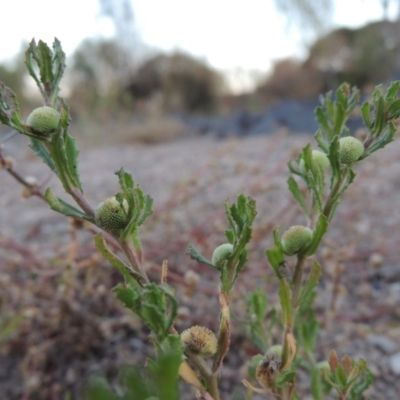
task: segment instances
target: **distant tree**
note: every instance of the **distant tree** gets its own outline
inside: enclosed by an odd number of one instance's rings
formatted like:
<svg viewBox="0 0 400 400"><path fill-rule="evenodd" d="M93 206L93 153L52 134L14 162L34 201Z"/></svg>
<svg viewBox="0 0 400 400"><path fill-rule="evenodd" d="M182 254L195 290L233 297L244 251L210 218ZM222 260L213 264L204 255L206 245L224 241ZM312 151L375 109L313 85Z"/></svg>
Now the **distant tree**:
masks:
<svg viewBox="0 0 400 400"><path fill-rule="evenodd" d="M160 54L153 57L148 60L141 65L133 76L131 82L126 88L126 92L129 93L134 100L148 99L157 93L161 95L163 106L165 110L182 110L194 112L198 111L203 112L212 111L216 107L218 98L223 87L223 80L220 74L203 62L185 53L177 52L170 55Z"/></svg>
<svg viewBox="0 0 400 400"><path fill-rule="evenodd" d="M125 49L121 47L117 40L113 38L107 39L99 38L95 39L91 38L83 41L73 54L70 60L69 77L71 89L71 97L75 100L70 102L80 110L92 110L97 108L101 103L108 102L112 102L125 84L132 68L132 59Z"/></svg>
<svg viewBox="0 0 400 400"><path fill-rule="evenodd" d="M301 27L301 30L306 36L311 34L314 38L322 33L326 33L332 26L332 12L334 8L335 0L273 0L278 11L285 15L290 23ZM400 0L377 0L381 5L383 14L382 15L382 19L388 19L390 6L393 4L397 6L397 19L400 19Z"/></svg>

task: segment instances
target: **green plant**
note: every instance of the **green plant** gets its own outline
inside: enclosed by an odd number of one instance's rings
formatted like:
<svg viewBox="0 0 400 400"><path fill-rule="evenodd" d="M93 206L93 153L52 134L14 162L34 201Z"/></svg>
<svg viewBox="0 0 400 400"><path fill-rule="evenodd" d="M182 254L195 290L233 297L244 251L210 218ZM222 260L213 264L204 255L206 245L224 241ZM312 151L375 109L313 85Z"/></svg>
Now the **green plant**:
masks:
<svg viewBox="0 0 400 400"><path fill-rule="evenodd" d="M219 303L220 307L220 324L216 335L209 328L196 326L179 335L174 326L178 305L173 288L167 284L167 264L163 263L161 283L151 282L144 268L144 259L140 236L140 228L151 213L153 200L136 185L132 177L121 168L117 173L121 191L106 199L95 210L84 196L78 170L78 150L74 138L68 133L69 115L68 106L59 95L59 84L65 68L63 52L59 41L55 40L52 50L43 42L31 42L26 53L26 64L42 95L45 106L56 112L57 121L44 129L33 128L23 121L15 94L0 82L0 122L29 137L31 148L59 178L66 193L72 197L76 206L57 196L49 187L43 194L37 187L30 187L35 194L43 196L53 210L66 216L90 222L99 230L94 239L98 251L122 274L124 281L114 288L114 293L121 302L138 316L151 333L150 337L155 349L155 359L150 361L146 372L133 369L122 372L120 391L116 392L103 380L96 379L89 387L87 395L89 399L179 399L178 375L198 390L198 397L208 400L221 398L218 386L220 371L229 348L232 328L231 315L231 301L235 285L247 262L247 248L252 236L252 225L256 215L256 202L242 193L233 204L226 202L225 212L229 227L226 231L227 242L217 247L210 261L190 244L187 253L193 259L212 268L220 279ZM306 219L305 225L291 227L281 236L277 228L273 233L274 246L265 252L278 281L282 321L278 321L276 310L270 308L265 295L260 288L248 296L248 306L250 335L262 353L253 358L249 374L257 380L263 388L257 388L247 381L243 383L249 390L286 400L298 398L295 385L296 367L303 366L309 370L311 379L311 391L315 399L322 399L333 389L337 391L339 399L357 399L372 381L364 360L353 361L345 355L340 363L336 352L332 351L325 362L318 362L313 354L319 329L313 306L315 290L322 273L322 266L314 260L307 278L303 279L305 264L316 253L333 217L342 196L355 177L353 165L392 141L396 130L393 120L400 116L399 82L393 82L383 95L380 87L376 88L371 103L365 102L361 107L361 112L368 134L361 148L357 145L355 156L344 156L342 143L353 139L345 122L359 104L359 92L344 84L337 90L335 100L332 93L326 94L315 114L321 127L314 136L320 149L318 154L308 145L288 167L293 175L288 180L289 189L303 211ZM271 343L269 334L276 323L283 329L281 343ZM267 313L271 319L265 321Z"/></svg>

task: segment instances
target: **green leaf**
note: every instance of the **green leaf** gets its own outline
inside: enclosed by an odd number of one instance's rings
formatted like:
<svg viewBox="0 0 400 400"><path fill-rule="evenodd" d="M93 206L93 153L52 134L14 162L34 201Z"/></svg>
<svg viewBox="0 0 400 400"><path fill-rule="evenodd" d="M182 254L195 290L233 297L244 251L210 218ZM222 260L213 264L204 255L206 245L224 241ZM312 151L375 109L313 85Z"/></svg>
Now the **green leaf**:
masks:
<svg viewBox="0 0 400 400"><path fill-rule="evenodd" d="M76 140L70 135L66 133L65 136L65 151L68 169L69 180L71 181L74 187L78 188L81 192L83 191L82 186L80 180L78 169L78 159L79 151L76 145Z"/></svg>
<svg viewBox="0 0 400 400"><path fill-rule="evenodd" d="M76 148L75 139L70 136L67 132L67 128L65 125L68 123L65 120L61 122L61 127L60 131L53 134L51 138L50 147L50 153L55 165L58 176L63 185L64 189L67 193L71 193L72 188L77 188L82 193L82 187L79 178L77 167L77 163L78 149Z"/></svg>
<svg viewBox="0 0 400 400"><path fill-rule="evenodd" d="M387 111L387 120L389 120L396 119L400 117L400 99L397 99L390 104Z"/></svg>
<svg viewBox="0 0 400 400"><path fill-rule="evenodd" d="M307 215L308 217L309 213L305 199L297 183L293 177L289 177L288 181L287 181L289 189L291 192L293 196L298 202L306 215Z"/></svg>
<svg viewBox="0 0 400 400"><path fill-rule="evenodd" d="M349 400L356 400L360 399L363 393L369 388L373 381L374 376L370 370L366 369L359 379L351 389L349 396Z"/></svg>
<svg viewBox="0 0 400 400"><path fill-rule="evenodd" d="M247 316L250 322L250 336L253 342L262 352L266 352L266 340L265 333L263 327L263 323L267 313L268 306L268 302L267 297L261 288L257 288L248 296L247 301Z"/></svg>
<svg viewBox="0 0 400 400"><path fill-rule="evenodd" d="M347 375L342 365L340 364L339 364L334 372L334 374L336 382L339 386L342 389L346 388L347 380Z"/></svg>
<svg viewBox="0 0 400 400"><path fill-rule="evenodd" d="M279 292L280 302L282 310L282 323L284 327L288 326L288 324L292 323L293 319L292 311L291 294L290 288L285 278L280 279L280 288Z"/></svg>
<svg viewBox="0 0 400 400"><path fill-rule="evenodd" d="M112 390L110 386L104 378L97 377L91 379L89 383L88 390L87 388L85 399L88 400L118 400L118 399Z"/></svg>
<svg viewBox="0 0 400 400"><path fill-rule="evenodd" d="M119 285L113 290L117 293L117 298L123 302L125 306L132 310L141 318L143 323L155 334L158 341L163 341L167 335L169 330L172 325L177 313L177 303L173 294L166 285L160 286L151 283L141 288L137 287L133 288L129 285ZM166 298L169 300L170 308L168 313Z"/></svg>
<svg viewBox="0 0 400 400"><path fill-rule="evenodd" d="M23 128L24 123L21 116L18 102L15 93L8 87L4 83L0 81L0 122L9 127L16 130L21 133L25 133L24 126Z"/></svg>
<svg viewBox="0 0 400 400"><path fill-rule="evenodd" d="M31 137L29 146L33 151L35 155L42 159L45 164L55 173L57 173L55 164L49 153L49 151L45 144L40 140Z"/></svg>
<svg viewBox="0 0 400 400"><path fill-rule="evenodd" d="M314 136L317 142L319 147L322 149L324 153L328 154L329 152L329 146L328 144L323 137L321 129L318 129Z"/></svg>
<svg viewBox="0 0 400 400"><path fill-rule="evenodd" d="M369 130L371 126L371 106L369 102L364 102L361 107L361 113L364 123Z"/></svg>
<svg viewBox="0 0 400 400"><path fill-rule="evenodd" d="M68 203L57 197L49 187L44 193L44 197L47 201L51 209L66 216L74 217L92 222L94 222L93 218L89 216L80 210L74 207Z"/></svg>
<svg viewBox="0 0 400 400"><path fill-rule="evenodd" d="M65 69L65 54L62 50L61 43L55 38L52 51L47 44L40 40L37 45L33 39L30 43L28 49L26 52L26 63L29 73L35 81L47 105L57 108L58 94L60 90L59 85ZM37 75L34 64L38 67L40 79Z"/></svg>
<svg viewBox="0 0 400 400"><path fill-rule="evenodd" d="M330 126L327 118L322 108L321 107L317 107L315 111L315 116L318 123L326 134L329 136L331 131L331 127Z"/></svg>
<svg viewBox="0 0 400 400"><path fill-rule="evenodd" d="M399 90L400 88L400 81L394 81L392 82L391 82L388 88L385 96L385 100L388 101L392 101L397 99Z"/></svg>
<svg viewBox="0 0 400 400"><path fill-rule="evenodd" d="M94 237L95 244L97 248L104 257L123 275L125 279L131 286L135 287L135 281L141 286L145 285L145 281L141 275L126 264L114 253L109 249L103 237L102 233L97 233Z"/></svg>
<svg viewBox="0 0 400 400"><path fill-rule="evenodd" d="M276 377L274 381L274 386L279 387L284 387L295 379L296 375L296 372L294 371L281 371Z"/></svg>
<svg viewBox="0 0 400 400"><path fill-rule="evenodd" d="M154 380L154 384L157 391L157 396L159 400L179 400L178 388L179 370L181 364L184 359L183 355L183 351L179 335L168 335L160 347L158 345L157 357L156 361L150 361L149 365L149 369L151 372Z"/></svg>
<svg viewBox="0 0 400 400"><path fill-rule="evenodd" d="M214 268L216 268L212 263L212 262L205 257L191 244L189 244L187 249L186 251L186 255L188 255L191 259L195 260L200 263L208 265Z"/></svg>
<svg viewBox="0 0 400 400"><path fill-rule="evenodd" d="M378 136L381 131L383 130L385 122L386 117L385 112L385 104L384 100L382 96L380 96L378 100L375 104L375 119L372 125L372 130L371 132L373 136Z"/></svg>
<svg viewBox="0 0 400 400"><path fill-rule="evenodd" d="M390 122L387 126L385 130L368 148L365 152L361 159L365 158L374 152L384 147L388 144L394 140L394 136L397 130L393 122Z"/></svg>
<svg viewBox="0 0 400 400"><path fill-rule="evenodd" d="M326 232L329 225L327 218L322 214L320 214L316 224L310 244L307 246L306 253L309 256L314 255L317 250L322 239Z"/></svg>

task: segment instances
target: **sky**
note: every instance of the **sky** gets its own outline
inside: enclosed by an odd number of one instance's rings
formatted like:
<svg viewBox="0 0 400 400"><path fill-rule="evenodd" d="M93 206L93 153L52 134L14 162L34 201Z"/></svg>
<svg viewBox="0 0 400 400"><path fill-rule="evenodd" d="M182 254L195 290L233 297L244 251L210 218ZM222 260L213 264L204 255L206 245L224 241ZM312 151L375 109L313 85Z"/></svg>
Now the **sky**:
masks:
<svg viewBox="0 0 400 400"><path fill-rule="evenodd" d="M212 66L228 74L233 86L241 87L249 84L248 80L271 69L274 61L291 56L302 57L306 54L303 35L286 17L276 11L273 0L131 0L134 12L134 28L139 40L152 48L167 51L179 49L190 53L202 59ZM0 62L10 59L21 47L21 42L29 42L32 38L43 40L50 44L55 36L59 39L67 55L71 54L84 37L112 36L115 28L110 20L100 16L98 0L14 0L10 1L0 0L1 21L0 26ZM379 0L336 0L332 19L333 27L341 26L356 27L381 18L382 11Z"/></svg>

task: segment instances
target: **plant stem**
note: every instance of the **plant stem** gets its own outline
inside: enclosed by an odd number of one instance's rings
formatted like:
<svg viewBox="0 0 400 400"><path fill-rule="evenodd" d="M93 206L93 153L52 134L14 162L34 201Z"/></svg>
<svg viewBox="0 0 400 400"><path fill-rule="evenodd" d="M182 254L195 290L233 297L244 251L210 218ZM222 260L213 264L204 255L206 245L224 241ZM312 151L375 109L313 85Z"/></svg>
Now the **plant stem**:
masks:
<svg viewBox="0 0 400 400"><path fill-rule="evenodd" d="M123 251L127 257L129 262L134 270L140 274L143 278L147 284L150 283L149 279L146 273L139 262L139 261L129 242L122 240L120 242Z"/></svg>
<svg viewBox="0 0 400 400"><path fill-rule="evenodd" d="M95 213L93 208L82 193L74 187L70 187L70 193L71 195L79 206L81 207L83 211L91 217L95 217L94 216Z"/></svg>

